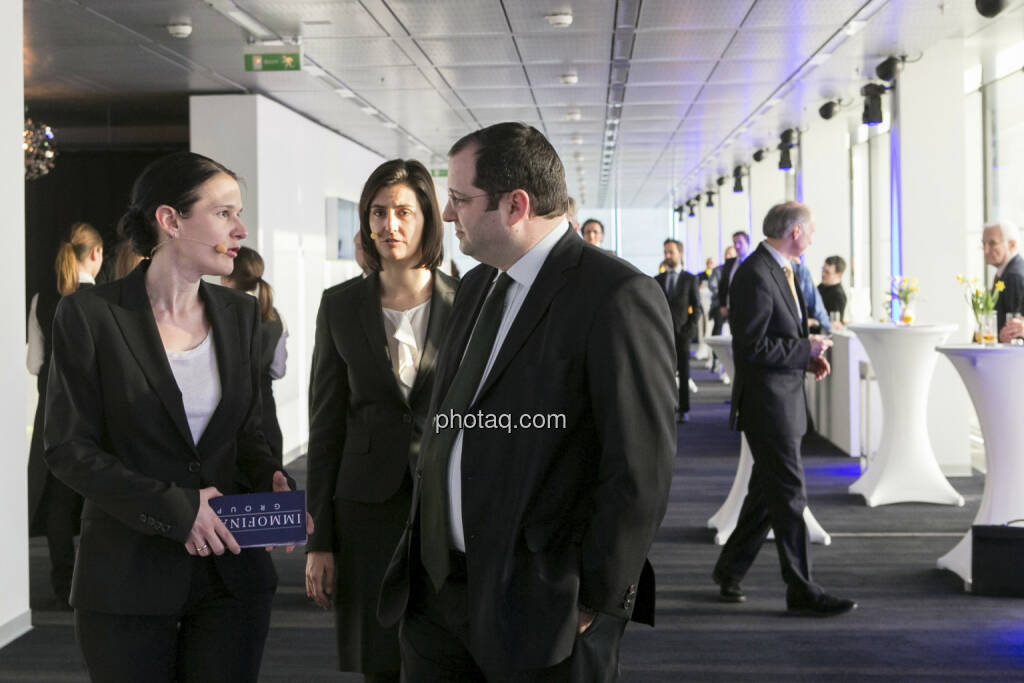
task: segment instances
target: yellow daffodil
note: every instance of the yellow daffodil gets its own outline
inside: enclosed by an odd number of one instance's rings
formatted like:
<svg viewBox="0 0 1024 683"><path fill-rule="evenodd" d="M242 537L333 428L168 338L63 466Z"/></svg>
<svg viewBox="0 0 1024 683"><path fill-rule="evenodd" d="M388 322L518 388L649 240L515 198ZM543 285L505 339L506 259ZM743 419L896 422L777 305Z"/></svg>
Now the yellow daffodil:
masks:
<svg viewBox="0 0 1024 683"><path fill-rule="evenodd" d="M1001 292L1005 290L1005 286L1004 282L1001 280L997 282L996 282L994 287L997 292Z"/></svg>
<svg viewBox="0 0 1024 683"><path fill-rule="evenodd" d="M965 281L963 275L959 274L957 274L956 278L958 282L962 284Z"/></svg>

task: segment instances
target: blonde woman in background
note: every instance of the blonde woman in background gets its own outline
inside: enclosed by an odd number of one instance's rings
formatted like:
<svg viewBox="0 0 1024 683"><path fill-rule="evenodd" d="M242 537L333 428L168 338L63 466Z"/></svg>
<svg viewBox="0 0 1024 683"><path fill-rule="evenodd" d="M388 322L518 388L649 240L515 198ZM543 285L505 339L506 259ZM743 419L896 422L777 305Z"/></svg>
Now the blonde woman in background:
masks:
<svg viewBox="0 0 1024 683"><path fill-rule="evenodd" d="M244 246L239 248L231 275L221 277L221 285L255 295L259 302L261 323L260 332L262 347L262 356L260 360L264 434L279 465L283 462L283 439L276 412L276 404L273 394L272 381L283 377L286 371L286 342L288 332L283 320L273 305L273 289L263 278L265 267L262 257L254 250Z"/></svg>
<svg viewBox="0 0 1024 683"><path fill-rule="evenodd" d="M57 610L68 610L75 553L74 539L79 523L82 500L79 495L51 475L43 460L43 429L51 349L50 331L59 299L85 287L92 287L103 262L103 241L99 232L88 223L79 222L72 225L68 238L61 243L55 263L56 289L52 291L43 290L32 297L28 322L28 344L27 365L30 373L37 376L38 399L30 448L28 468L30 534L47 536L51 565L50 581L55 595Z"/></svg>

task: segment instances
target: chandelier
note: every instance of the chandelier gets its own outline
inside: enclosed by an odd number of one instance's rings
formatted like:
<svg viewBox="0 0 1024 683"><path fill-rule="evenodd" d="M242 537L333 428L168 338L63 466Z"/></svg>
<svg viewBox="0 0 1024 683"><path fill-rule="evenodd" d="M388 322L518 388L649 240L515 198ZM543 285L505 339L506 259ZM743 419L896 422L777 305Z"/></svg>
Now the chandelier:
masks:
<svg viewBox="0 0 1024 683"><path fill-rule="evenodd" d="M27 180L37 179L49 173L54 167L57 153L54 144L54 135L50 127L41 123L35 123L30 119L26 119L23 134L23 148L25 155L25 176Z"/></svg>

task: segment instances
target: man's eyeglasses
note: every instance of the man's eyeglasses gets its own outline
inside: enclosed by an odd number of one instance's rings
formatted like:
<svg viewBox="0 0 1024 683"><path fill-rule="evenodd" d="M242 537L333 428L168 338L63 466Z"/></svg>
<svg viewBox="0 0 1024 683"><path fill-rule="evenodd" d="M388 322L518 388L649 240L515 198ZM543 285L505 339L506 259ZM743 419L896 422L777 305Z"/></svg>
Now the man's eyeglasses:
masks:
<svg viewBox="0 0 1024 683"><path fill-rule="evenodd" d="M453 207L458 207L467 205L471 201L476 198L486 196L490 197L500 195L505 193L508 191L488 192L467 196L458 196L449 190L448 194L448 198Z"/></svg>

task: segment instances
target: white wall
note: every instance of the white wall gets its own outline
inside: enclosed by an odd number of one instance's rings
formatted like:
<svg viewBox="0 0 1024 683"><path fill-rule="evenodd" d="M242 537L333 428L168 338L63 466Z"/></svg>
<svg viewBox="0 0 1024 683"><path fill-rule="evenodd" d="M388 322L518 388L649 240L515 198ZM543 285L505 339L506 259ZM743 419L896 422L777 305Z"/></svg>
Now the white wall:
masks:
<svg viewBox="0 0 1024 683"><path fill-rule="evenodd" d="M775 151L765 152L765 158L760 162L751 164L748 182L748 190L750 194L752 223L751 230L751 246L755 247L763 238L762 226L764 218L770 208L786 199L786 174L777 168L779 153Z"/></svg>
<svg viewBox="0 0 1024 683"><path fill-rule="evenodd" d="M950 339L951 344L968 341L969 314L955 276L968 270L968 252L963 247L967 238L967 227L964 223L967 179L963 144L965 119L963 96L964 49L962 39L940 41L926 51L920 61L907 65L897 89L900 118L897 131L900 142L903 250L904 275L920 279L921 296L917 308L917 317L921 323L952 323L960 326ZM929 393L929 433L937 460L946 474L970 475L968 420L972 405L960 379L950 363L940 357ZM950 141L942 146L942 173L935 173L935 145L938 140Z"/></svg>
<svg viewBox="0 0 1024 683"><path fill-rule="evenodd" d="M28 398L25 391L25 298L24 239L24 159L19 132L23 127L22 2L0 2L0 51L0 85L5 93L0 105L0 129L7 132L0 140L0 202L5 212L5 248L16 258L10 258L0 273L0 287L5 293L3 300L5 325L0 330L0 356L6 359L0 371L0 384L6 388L0 418L0 433L4 446L0 451L0 468L5 478L3 512L0 516L0 545L3 555L0 572L0 648L30 629L27 516L27 462L28 444L25 427L25 406Z"/></svg>
<svg viewBox="0 0 1024 683"><path fill-rule="evenodd" d="M712 244L705 243L705 257L712 256L717 264L722 261L722 254L725 248L731 244L731 235L736 231L744 230L750 233L752 228L750 224L750 195L748 178L744 178L744 192L736 193L732 191L732 178L721 188L720 203L722 208L720 230L721 235L720 246L717 236ZM756 233L760 235L760 225L757 225Z"/></svg>
<svg viewBox="0 0 1024 683"><path fill-rule="evenodd" d="M285 377L273 383L286 454L304 445L308 438L308 384L317 310L322 290L359 273L353 261L327 261L325 197L334 196L357 202L365 179L385 159L270 100L257 95L193 96L190 98L191 149L222 162L245 179L243 219L250 234L246 242L261 253L268 268L264 278L275 288L275 304L288 326L288 368Z"/></svg>
<svg viewBox="0 0 1024 683"><path fill-rule="evenodd" d="M643 272L652 275L658 273L658 266L663 259L663 241L672 234L673 223L675 219L670 206L657 209L622 209L614 213L616 220L614 226L621 234L619 256L631 263ZM606 234L605 246L610 247L609 239Z"/></svg>
<svg viewBox="0 0 1024 683"><path fill-rule="evenodd" d="M827 120L817 119L801 137L801 150L803 201L811 209L815 219L816 229L812 244L805 254L804 261L814 276L816 282L820 280L820 269L826 257L837 254L850 263L850 184L847 123L842 116Z"/></svg>

